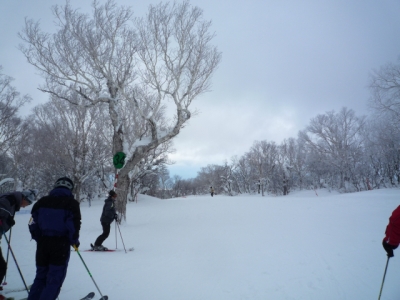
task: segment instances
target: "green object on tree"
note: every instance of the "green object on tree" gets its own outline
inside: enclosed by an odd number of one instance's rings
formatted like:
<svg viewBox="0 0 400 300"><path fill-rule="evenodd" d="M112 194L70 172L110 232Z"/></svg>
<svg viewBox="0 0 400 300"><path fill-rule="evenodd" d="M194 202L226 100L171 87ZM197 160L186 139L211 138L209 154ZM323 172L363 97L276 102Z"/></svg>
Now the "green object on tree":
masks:
<svg viewBox="0 0 400 300"><path fill-rule="evenodd" d="M121 152L117 152L114 156L113 159L113 163L115 168L117 169L121 169L123 166L124 165L126 156L125 153Z"/></svg>

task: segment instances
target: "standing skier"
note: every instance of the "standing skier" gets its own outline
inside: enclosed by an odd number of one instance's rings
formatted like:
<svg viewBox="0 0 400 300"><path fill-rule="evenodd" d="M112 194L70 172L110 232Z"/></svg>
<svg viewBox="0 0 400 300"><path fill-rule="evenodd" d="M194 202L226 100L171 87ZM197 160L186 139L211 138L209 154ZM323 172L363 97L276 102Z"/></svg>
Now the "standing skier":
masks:
<svg viewBox="0 0 400 300"><path fill-rule="evenodd" d="M31 212L32 216L29 224L29 228L32 238L37 242L36 259L36 276L29 293L28 300L54 300L58 297L61 287L66 276L70 255L70 247L73 246L79 247L79 233L81 225L81 214L78 201L74 199L72 192L74 185L71 179L67 177L62 177L55 182L53 190L50 191L49 195L41 198L37 202L33 207Z"/></svg>
<svg viewBox="0 0 400 300"><path fill-rule="evenodd" d="M386 228L385 234L385 238L384 238L382 243L388 257L394 257L393 250L397 248L400 243L400 206L398 206L392 213L391 217L389 219L389 223Z"/></svg>
<svg viewBox="0 0 400 300"><path fill-rule="evenodd" d="M111 224L114 220L118 221L118 216L115 209L115 201L117 197L117 195L115 191L111 190L110 192L109 190L109 195L105 202L100 220L102 227L103 231L101 235L97 238L94 244L95 245L91 244L93 250L96 251L107 251L108 249L101 244L108 238L110 231Z"/></svg>
<svg viewBox="0 0 400 300"><path fill-rule="evenodd" d="M211 185L210 190L210 191L212 198L214 194L214 190L212 186Z"/></svg>
<svg viewBox="0 0 400 300"><path fill-rule="evenodd" d="M20 192L12 192L0 195L0 240L2 235L8 231L15 223L14 218L15 212L20 210L21 207L25 207L33 203L35 199L36 195L36 190L27 190ZM0 249L0 283L3 282L6 272L7 268L7 264L2 254L1 247Z"/></svg>

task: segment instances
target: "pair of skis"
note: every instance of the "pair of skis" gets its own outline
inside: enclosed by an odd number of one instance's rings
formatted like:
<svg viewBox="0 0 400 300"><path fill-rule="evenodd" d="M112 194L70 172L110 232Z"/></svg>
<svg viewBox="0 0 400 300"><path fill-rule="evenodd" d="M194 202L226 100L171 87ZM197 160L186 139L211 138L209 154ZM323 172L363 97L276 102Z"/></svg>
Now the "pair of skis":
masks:
<svg viewBox="0 0 400 300"><path fill-rule="evenodd" d="M91 249L84 250L82 251L89 252L111 252L122 251L122 249L109 249L105 247L104 246L104 250L95 250L95 247L91 242L90 247L91 245ZM130 251L134 251L134 248L132 247L124 250L126 251L124 252Z"/></svg>

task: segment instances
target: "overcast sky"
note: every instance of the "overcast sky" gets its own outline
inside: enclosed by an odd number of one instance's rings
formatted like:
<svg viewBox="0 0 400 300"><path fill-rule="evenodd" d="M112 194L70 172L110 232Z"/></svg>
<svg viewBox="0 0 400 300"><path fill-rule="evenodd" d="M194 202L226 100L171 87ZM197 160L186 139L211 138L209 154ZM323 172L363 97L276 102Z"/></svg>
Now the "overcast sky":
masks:
<svg viewBox="0 0 400 300"><path fill-rule="evenodd" d="M174 140L176 152L170 158L176 162L170 169L171 176L178 175L184 178L193 178L201 168L211 164L222 164L236 155L240 156L249 150L255 140L281 141L291 137L297 137L297 133L308 125L311 118L331 110L338 111L345 106L354 110L357 115L369 115L367 107L369 96L368 84L370 72L387 63L397 61L400 53L400 0L325 0L291 0L243 0L239 1L195 0L189 2L203 9L205 19L213 21L212 29L217 34L214 43L223 54L221 63L212 79L212 90L196 99L193 105L199 112ZM23 94L30 94L34 100L30 107L47 101L47 96L36 89L42 80L17 49L20 41L16 34L22 29L25 17L41 21L43 28L52 28L54 19L49 8L56 3L64 5L65 1L49 0L0 0L0 63L3 67L3 73L15 78L14 85ZM116 0L117 3L132 6L136 16L144 16L149 4L156 4L160 1L142 0L138 1ZM91 1L71 0L72 6L89 13Z"/></svg>

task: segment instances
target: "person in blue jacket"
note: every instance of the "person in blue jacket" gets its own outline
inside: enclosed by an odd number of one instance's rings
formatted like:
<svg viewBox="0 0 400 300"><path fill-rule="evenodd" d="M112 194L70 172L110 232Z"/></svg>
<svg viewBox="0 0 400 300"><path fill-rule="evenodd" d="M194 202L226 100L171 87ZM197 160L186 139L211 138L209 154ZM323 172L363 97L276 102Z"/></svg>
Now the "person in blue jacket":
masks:
<svg viewBox="0 0 400 300"><path fill-rule="evenodd" d="M32 286L29 293L28 300L55 300L58 296L62 285L66 276L70 255L70 246L79 247L79 233L81 225L81 214L78 201L74 199L72 192L74 185L71 179L67 177L62 177L55 182L54 187L50 192L48 196L43 197L36 202L31 211L32 216L29 224L29 228L32 238L37 242L36 259L36 275Z"/></svg>
<svg viewBox="0 0 400 300"><path fill-rule="evenodd" d="M115 206L115 202L117 195L115 190L109 191L109 197L105 201L103 208L102 214L100 220L103 230L102 234L98 236L94 244L95 245L91 244L92 250L97 251L107 251L108 249L101 244L109 237L111 224L114 220L118 221L118 216L116 212Z"/></svg>

